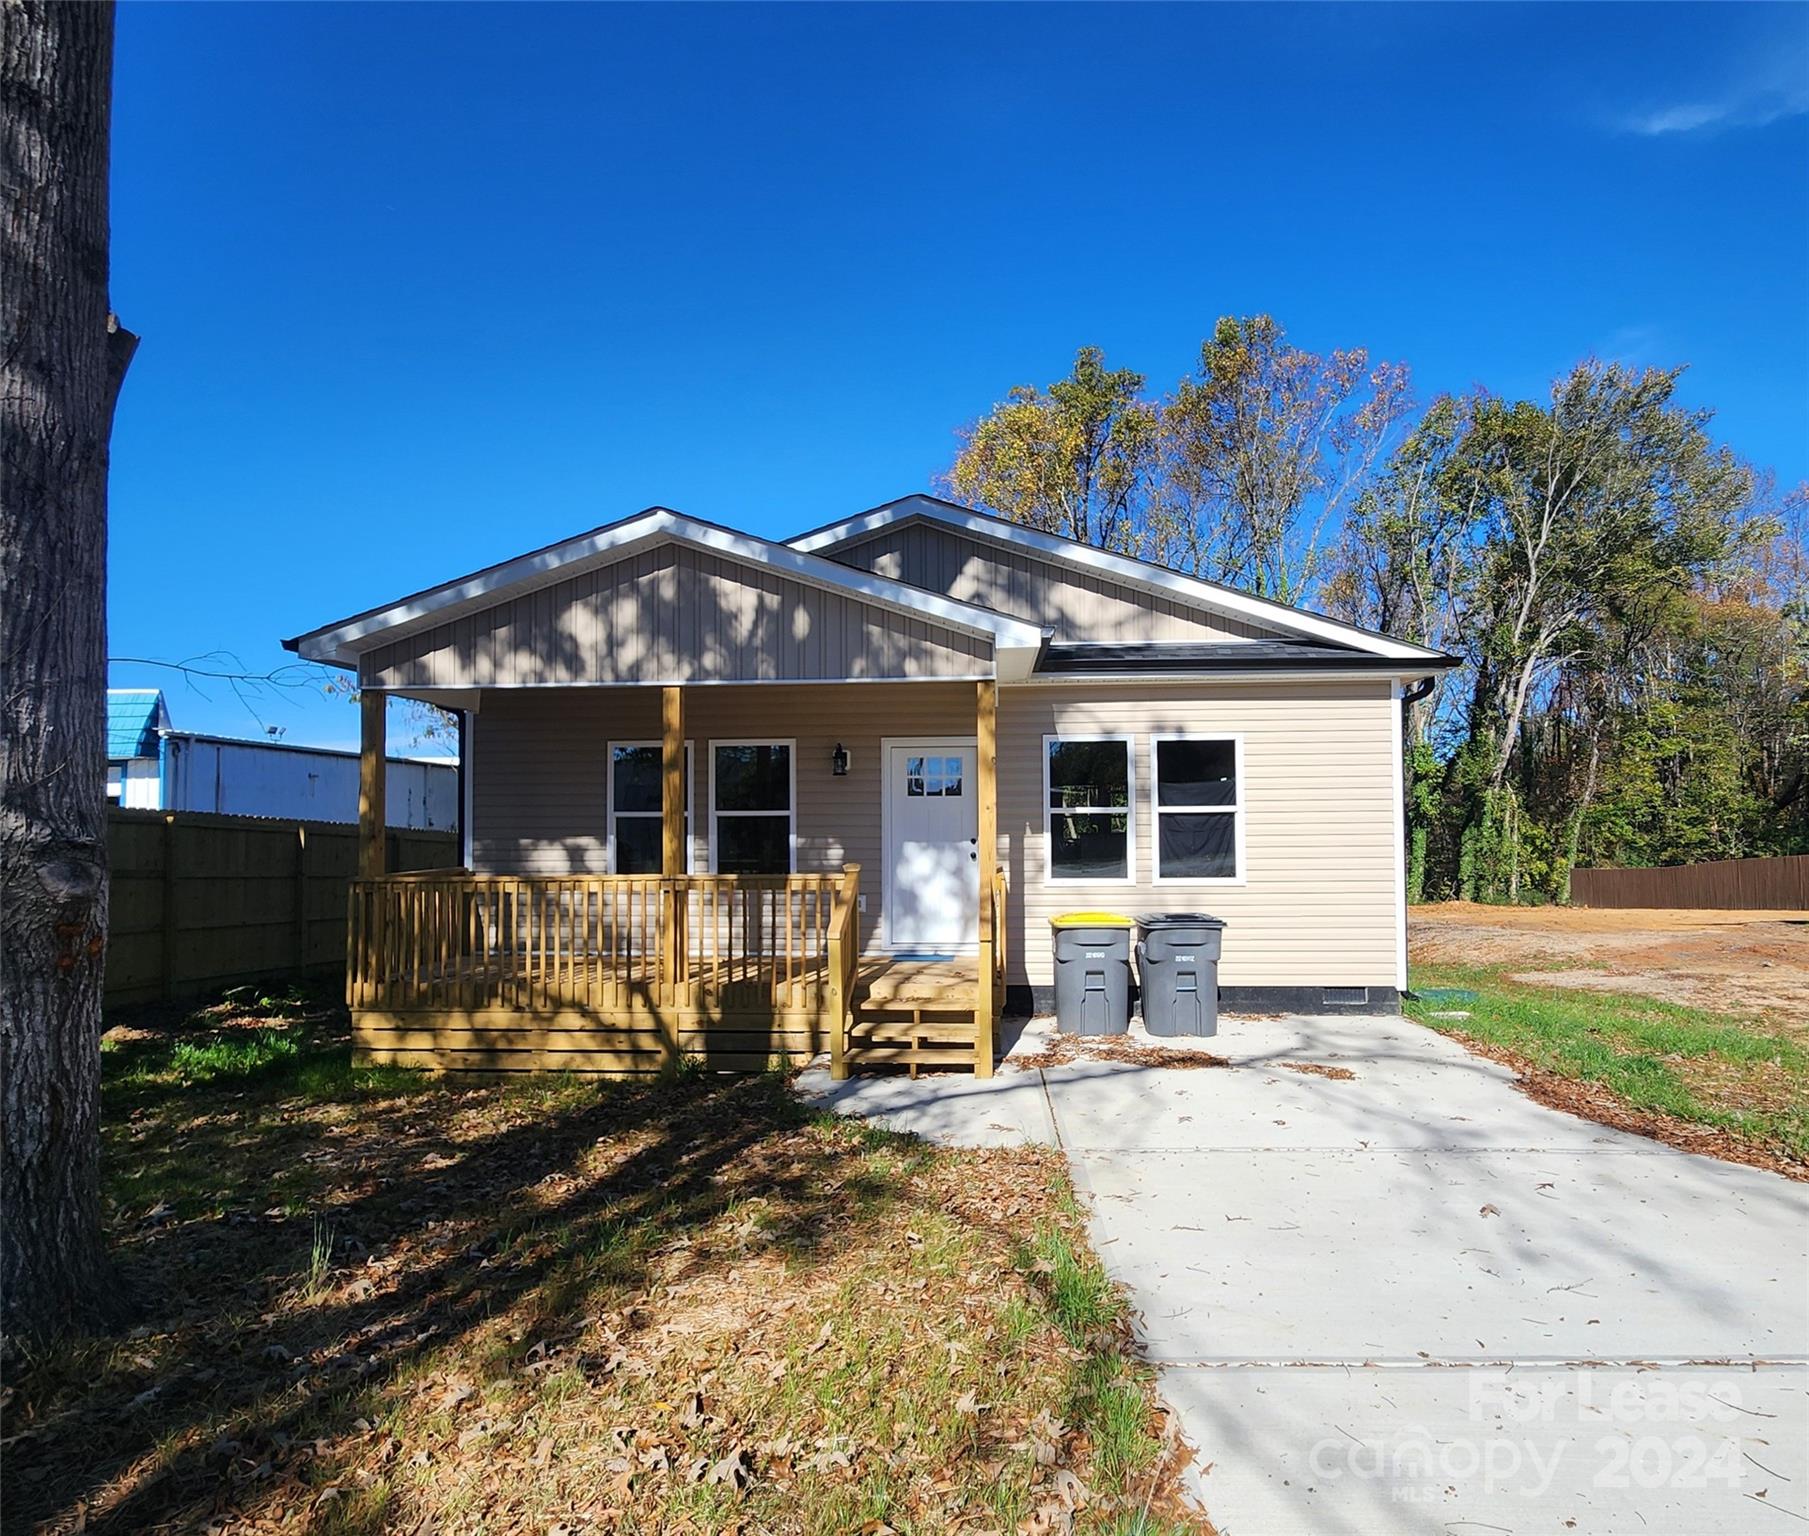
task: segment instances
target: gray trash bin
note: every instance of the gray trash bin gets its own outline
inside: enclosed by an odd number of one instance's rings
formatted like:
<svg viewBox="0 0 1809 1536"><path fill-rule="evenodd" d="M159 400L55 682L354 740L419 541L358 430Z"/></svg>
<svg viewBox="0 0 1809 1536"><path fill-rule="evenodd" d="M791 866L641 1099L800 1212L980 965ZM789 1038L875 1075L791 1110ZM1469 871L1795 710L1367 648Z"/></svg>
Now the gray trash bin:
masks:
<svg viewBox="0 0 1809 1536"><path fill-rule="evenodd" d="M1138 948L1142 1009L1145 1028L1153 1036L1211 1036L1217 1032L1217 972L1224 921L1205 913L1141 913L1137 920L1143 936Z"/></svg>
<svg viewBox="0 0 1809 1536"><path fill-rule="evenodd" d="M1061 1032L1085 1035L1116 1035L1128 1030L1131 934L1133 919L1113 913L1085 912L1065 914L1052 919L1057 1026Z"/></svg>

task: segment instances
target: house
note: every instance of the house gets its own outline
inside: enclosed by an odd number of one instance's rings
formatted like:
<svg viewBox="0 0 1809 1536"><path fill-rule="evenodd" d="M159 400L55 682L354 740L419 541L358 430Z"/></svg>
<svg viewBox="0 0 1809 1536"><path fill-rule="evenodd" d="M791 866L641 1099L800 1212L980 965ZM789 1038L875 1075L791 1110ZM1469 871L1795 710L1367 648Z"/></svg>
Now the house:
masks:
<svg viewBox="0 0 1809 1536"><path fill-rule="evenodd" d="M175 731L160 689L108 689L107 799L122 808L178 811L350 823L358 820L359 756L356 752ZM457 826L460 805L459 770L453 763L391 757L387 761L387 823L390 827L449 830Z"/></svg>
<svg viewBox="0 0 1809 1536"><path fill-rule="evenodd" d="M111 689L107 690L107 762L106 797L109 803L131 808L156 809L162 806L161 770L162 732L170 728L170 718L160 689Z"/></svg>
<svg viewBox="0 0 1809 1536"><path fill-rule="evenodd" d="M362 877L353 884L348 989L362 1059L458 1067L645 1071L685 1054L730 1067L828 1048L837 1074L870 1062L967 1065L990 1074L1000 1010L1046 1006L1053 978L1049 918L1072 909L1207 909L1226 920L1220 978L1224 1007L1267 1010L1394 1009L1406 981L1401 759L1403 695L1452 662L1441 653L916 494L779 544L658 507L288 640L299 655L355 671L365 700ZM393 877L381 868L383 698L392 693L460 712L469 751L463 872Z"/></svg>

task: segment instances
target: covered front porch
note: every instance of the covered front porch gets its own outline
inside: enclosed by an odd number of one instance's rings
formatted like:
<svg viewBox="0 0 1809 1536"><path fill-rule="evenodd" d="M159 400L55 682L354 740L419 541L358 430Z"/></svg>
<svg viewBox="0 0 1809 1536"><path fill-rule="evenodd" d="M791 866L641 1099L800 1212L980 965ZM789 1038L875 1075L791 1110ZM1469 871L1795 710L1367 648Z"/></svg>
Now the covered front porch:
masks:
<svg viewBox="0 0 1809 1536"><path fill-rule="evenodd" d="M607 737L633 737L650 695L658 701L659 739L642 748L650 774L657 747L658 794L647 830L658 829L658 873L618 872L629 846L612 819L604 873L503 873L495 838L474 838L489 867L395 875L382 868L383 696L368 691L362 716L361 868L350 892L347 987L359 1060L458 1070L562 1070L623 1075L662 1071L688 1059L714 1068L752 1070L827 1053L835 1076L866 1066L963 1067L990 1076L1005 982L1008 880L997 860L997 684L988 679L968 683L823 685L830 700L858 693L868 711L887 720L934 720L940 736L967 741L963 795L973 819L957 853L979 890L964 927L972 939L933 955L906 951L880 930L881 876L869 863L843 862L831 869L798 869L841 847L870 847L879 835L885 779L876 740L856 734L847 709L830 707L856 747L860 774L827 778L829 753L810 737L810 770L792 764L794 807L793 868L789 873L695 872L718 859L710 769L693 765L758 699L776 736L788 735L787 704L805 690L709 690L670 685L611 695L579 723L592 751L599 808ZM552 691L512 694L509 709L476 716L491 747L531 694L554 704ZM546 840L520 843L544 868ZM531 777L511 795L543 794ZM643 858L653 856L651 837L636 837ZM909 874L890 867L894 887Z"/></svg>

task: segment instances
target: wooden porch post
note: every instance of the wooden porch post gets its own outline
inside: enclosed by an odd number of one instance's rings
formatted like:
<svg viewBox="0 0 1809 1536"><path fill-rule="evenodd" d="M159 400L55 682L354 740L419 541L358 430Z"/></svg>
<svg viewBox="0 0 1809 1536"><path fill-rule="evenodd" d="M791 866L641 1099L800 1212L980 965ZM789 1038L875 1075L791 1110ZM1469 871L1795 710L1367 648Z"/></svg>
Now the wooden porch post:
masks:
<svg viewBox="0 0 1809 1536"><path fill-rule="evenodd" d="M992 895L997 858L997 682L989 679L978 682L976 744L977 850L979 870L979 970L976 1009L975 1076L991 1078L993 1070L995 1000L994 956L997 936L994 932Z"/></svg>
<svg viewBox="0 0 1809 1536"><path fill-rule="evenodd" d="M685 818L685 732L683 688L666 685L661 693L662 742L662 874L668 881L679 882L686 873ZM665 947L665 959L675 1002L685 976L688 947L685 930L688 903L681 885L670 885L670 904Z"/></svg>
<svg viewBox="0 0 1809 1536"><path fill-rule="evenodd" d="M685 734L683 688L676 686L662 687L662 874L667 877L680 877L686 873L684 836L685 818L684 748Z"/></svg>
<svg viewBox="0 0 1809 1536"><path fill-rule="evenodd" d="M365 688L360 694L360 755L358 871L360 878L376 878L386 874L386 694Z"/></svg>

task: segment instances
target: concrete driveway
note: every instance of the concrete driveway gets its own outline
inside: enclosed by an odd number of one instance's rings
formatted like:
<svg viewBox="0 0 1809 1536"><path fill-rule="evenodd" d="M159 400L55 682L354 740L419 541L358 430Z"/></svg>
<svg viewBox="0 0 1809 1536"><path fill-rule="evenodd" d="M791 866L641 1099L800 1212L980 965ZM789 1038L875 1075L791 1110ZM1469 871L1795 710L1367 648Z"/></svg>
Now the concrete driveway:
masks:
<svg viewBox="0 0 1809 1536"><path fill-rule="evenodd" d="M1225 1536L1341 1533L1744 1533L1809 1529L1809 1186L1671 1149L1542 1107L1513 1090L1511 1073L1399 1018L1227 1020L1211 1045L1231 1068L1181 1070L1092 1061L995 1077L865 1078L841 1085L807 1072L802 1086L839 1108L949 1141L1058 1140L1090 1202L1097 1249L1140 1311L1144 1343L1197 1454L1197 1491ZM1347 1069L1350 1080L1293 1071L1300 1063Z"/></svg>

